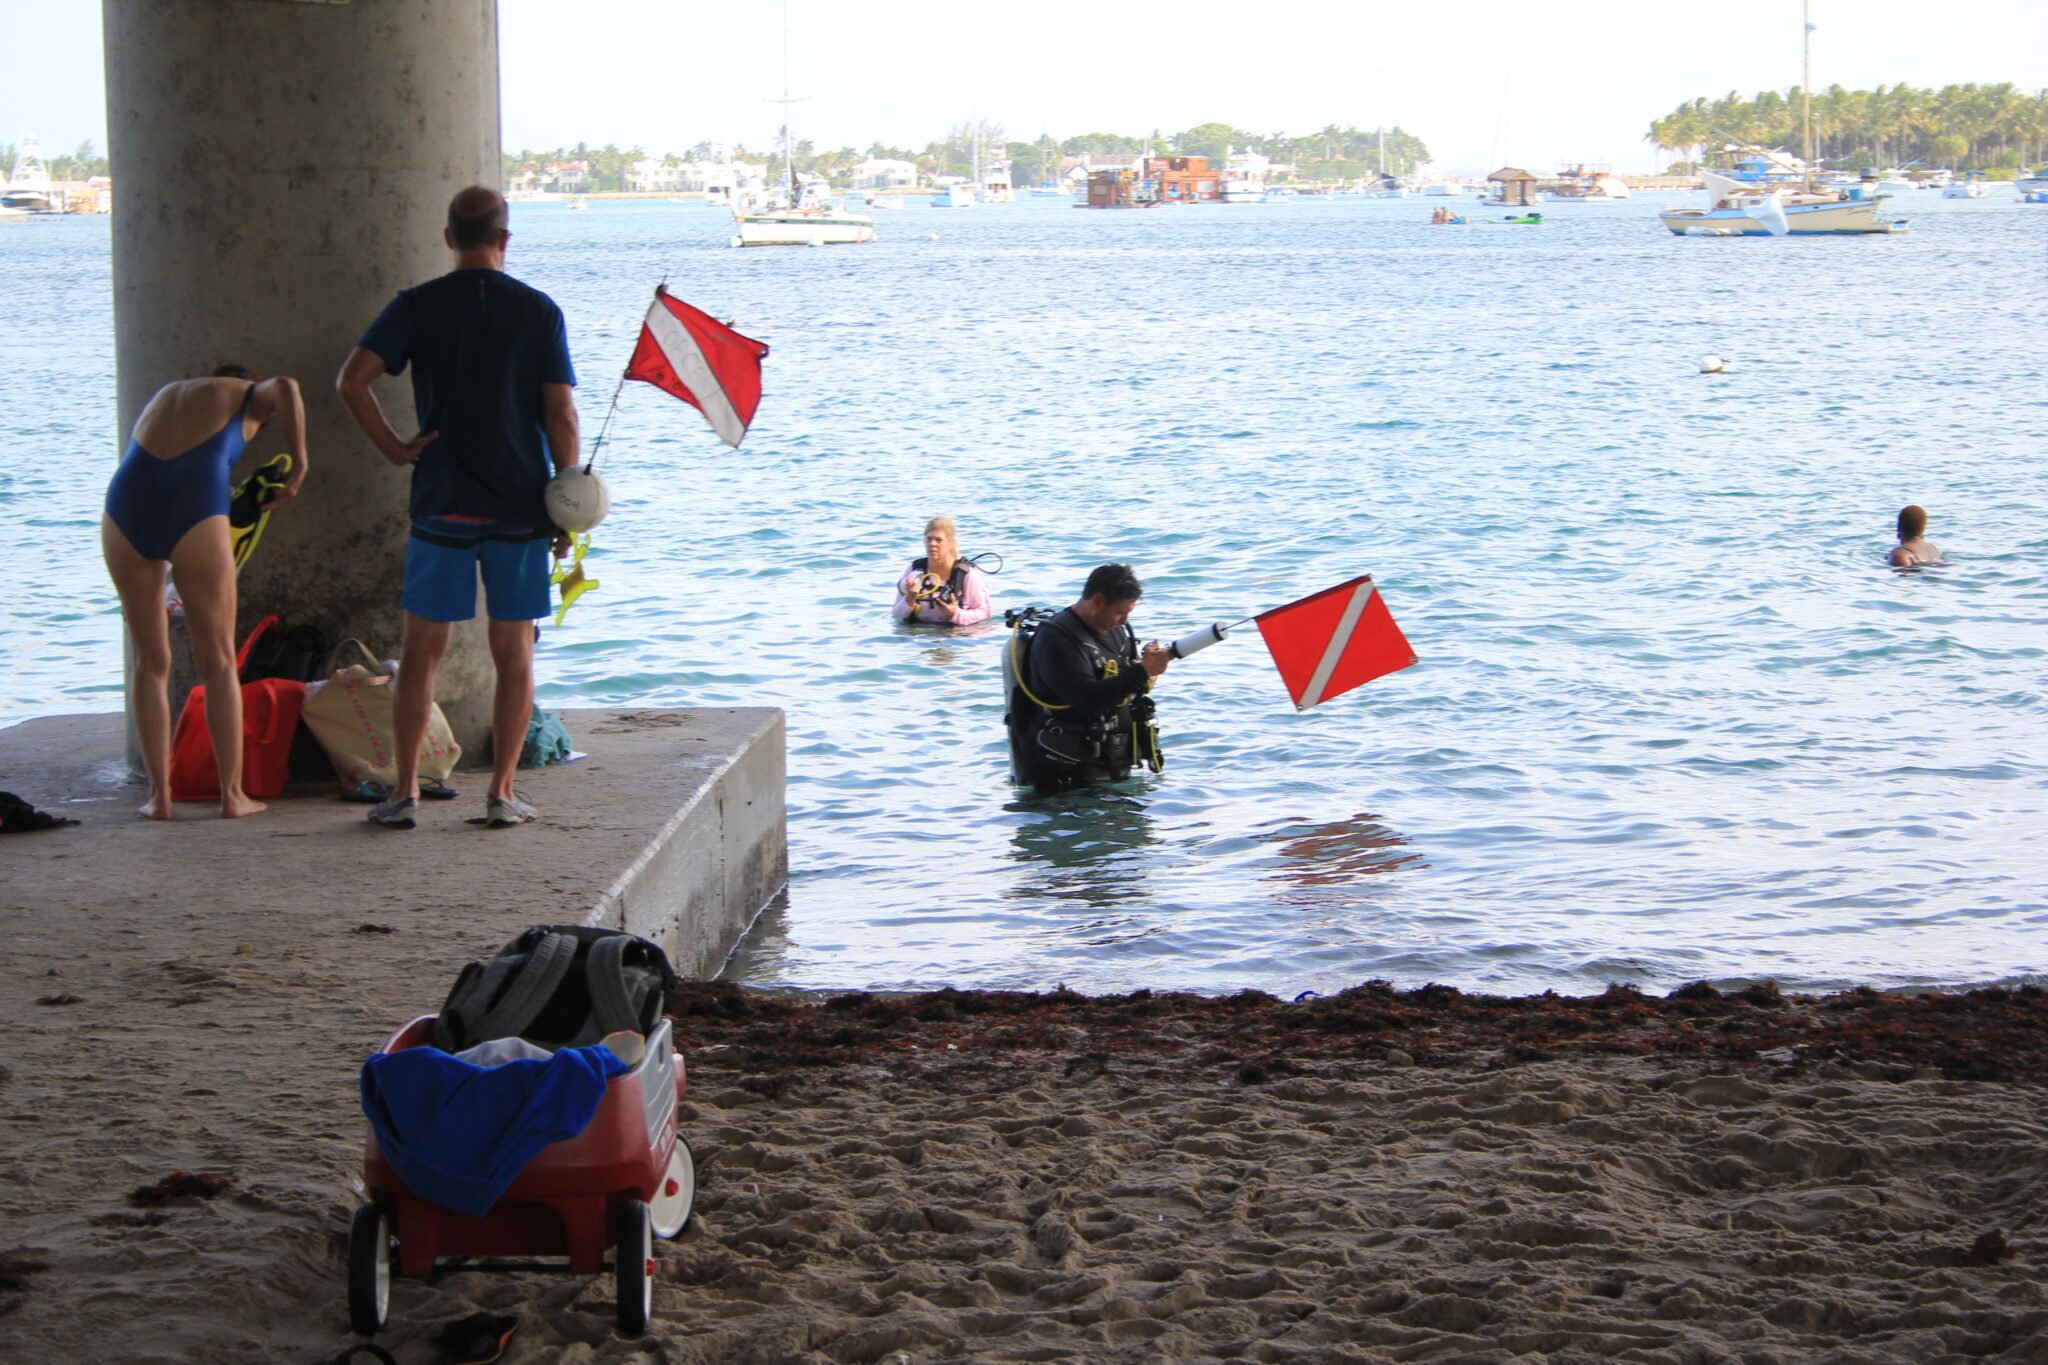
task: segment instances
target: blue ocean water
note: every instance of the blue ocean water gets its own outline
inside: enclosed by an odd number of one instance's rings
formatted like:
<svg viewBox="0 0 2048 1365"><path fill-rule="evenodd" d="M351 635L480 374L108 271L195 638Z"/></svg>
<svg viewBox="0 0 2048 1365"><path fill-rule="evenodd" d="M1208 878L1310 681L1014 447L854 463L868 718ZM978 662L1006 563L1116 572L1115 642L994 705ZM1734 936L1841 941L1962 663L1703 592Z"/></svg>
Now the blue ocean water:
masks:
<svg viewBox="0 0 2048 1365"><path fill-rule="evenodd" d="M1554 207L1544 227L1427 227L1428 203L1342 200L1094 214L1053 202L878 214L882 241L860 248L731 250L716 210L663 203L517 206L512 268L565 306L593 433L656 281L771 344L765 403L744 448L727 453L694 412L639 384L623 395L606 464L618 501L592 555L602 587L542 642L545 705L779 705L789 710L791 882L729 969L760 985L1328 989L1373 976L1507 991L1768 976L1797 985L1979 983L2048 967L2048 496L2044 257L2048 212L1999 194L1978 203L1912 196L1910 235L1817 241L1676 239L1657 229L1654 202ZM1107 793L1024 800L1006 784L996 623L951 634L890 623L889 591L935 511L959 518L966 550L1000 552L997 606L1066 603L1094 563L1129 559L1147 583L1140 634L1170 638L1370 571L1422 662L1317 710L1296 714L1255 633L1176 665L1158 689L1170 768ZM0 487L22 570L0 607L6 662L0 720L118 706L118 619L95 557L97 506L115 456L106 223L71 220L0 227L11 314L0 335L11 449ZM1882 567L1895 511L1924 503L1950 567L1902 576Z"/></svg>

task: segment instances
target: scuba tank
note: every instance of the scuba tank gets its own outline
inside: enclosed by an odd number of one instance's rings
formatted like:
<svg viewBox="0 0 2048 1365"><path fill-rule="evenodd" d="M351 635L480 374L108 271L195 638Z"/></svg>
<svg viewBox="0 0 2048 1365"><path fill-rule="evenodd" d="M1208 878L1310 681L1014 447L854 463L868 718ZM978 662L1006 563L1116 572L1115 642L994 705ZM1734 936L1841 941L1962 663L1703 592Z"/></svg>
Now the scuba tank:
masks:
<svg viewBox="0 0 2048 1365"><path fill-rule="evenodd" d="M1029 785L1028 747L1035 720L1042 711L1022 684L1028 665L1030 647L1038 631L1053 613L1045 608L1027 607L1006 609L1003 620L1012 633L1004 646L1001 663L1005 725L1008 732L1011 782L1020 785Z"/></svg>

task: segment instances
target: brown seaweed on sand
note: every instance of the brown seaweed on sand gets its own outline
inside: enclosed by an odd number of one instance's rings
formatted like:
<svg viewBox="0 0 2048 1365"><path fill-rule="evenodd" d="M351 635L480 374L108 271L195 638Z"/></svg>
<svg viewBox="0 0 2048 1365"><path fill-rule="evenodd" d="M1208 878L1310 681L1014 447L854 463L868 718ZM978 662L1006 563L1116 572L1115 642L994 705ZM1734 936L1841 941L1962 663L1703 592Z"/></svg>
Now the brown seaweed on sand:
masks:
<svg viewBox="0 0 2048 1365"><path fill-rule="evenodd" d="M1171 1057L1228 1067L1251 1085L1309 1063L1369 1069L1400 1053L1420 1066L1507 1065L1591 1055L1687 1058L1741 1068L1842 1063L1892 1069L1901 1080L1923 1067L1953 1080L2048 1081L2048 992L2033 986L1894 995L1864 988L1827 996L1787 995L1769 981L1727 992L1699 982L1659 998L1622 984L1592 996L1487 997L1436 983L1407 991L1374 981L1331 995L1288 1002L1255 990L1222 997L1146 991L1091 997L1063 989L1043 993L945 990L905 995L850 993L818 1000L754 993L728 983L686 983L669 1002L681 1043L691 1049L723 1044L741 1052L758 1090L777 1072L1002 1048L1088 1054L1112 1066L1119 1057Z"/></svg>
<svg viewBox="0 0 2048 1365"><path fill-rule="evenodd" d="M187 1197L205 1199L219 1195L232 1186L232 1177L179 1170L170 1173L155 1182L137 1188L128 1195L129 1203L140 1208L159 1207L175 1199Z"/></svg>
<svg viewBox="0 0 2048 1365"><path fill-rule="evenodd" d="M49 1269L49 1263L39 1258L17 1252L0 1254L0 1291L17 1291L26 1289L31 1277Z"/></svg>

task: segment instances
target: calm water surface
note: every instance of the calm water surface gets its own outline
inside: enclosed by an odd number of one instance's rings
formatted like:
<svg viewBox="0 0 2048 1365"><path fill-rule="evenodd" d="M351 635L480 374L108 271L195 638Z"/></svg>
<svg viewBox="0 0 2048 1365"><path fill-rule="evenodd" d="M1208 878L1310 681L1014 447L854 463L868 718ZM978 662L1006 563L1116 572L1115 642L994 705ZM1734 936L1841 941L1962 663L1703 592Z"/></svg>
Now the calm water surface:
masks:
<svg viewBox="0 0 2048 1365"><path fill-rule="evenodd" d="M742 451L726 453L693 412L640 385L623 399L607 468L619 501L592 557L602 585L541 648L545 705L777 705L789 709L791 884L730 968L743 981L811 986L1023 986L1326 989L1372 976L1512 990L1767 976L1801 986L1981 982L2048 967L2048 486L2043 207L1912 197L1909 236L1800 242L1677 240L1656 229L1653 203L1557 207L1544 227L1426 227L1428 204L1351 201L1083 214L1056 203L880 214L881 243L859 249L730 251L716 211L663 203L517 208L514 268L566 307L592 433L656 280L773 345L762 414ZM1067 602L1092 564L1128 558L1147 583L1140 633L1169 637L1371 571L1423 662L1316 711L1296 715L1254 634L1174 667L1159 692L1170 770L1105 793L1025 801L1005 784L996 624L951 634L893 626L888 589L936 511L957 516L967 550L1002 553L997 606ZM0 601L1 720L119 706L118 619L95 554L98 505L116 448L106 223L75 220L0 226L10 312L0 338L10 449L0 493L16 542L15 590ZM1922 501L1952 567L1902 576L1881 566L1893 513ZM1698 375L1703 353L1730 357L1728 375Z"/></svg>

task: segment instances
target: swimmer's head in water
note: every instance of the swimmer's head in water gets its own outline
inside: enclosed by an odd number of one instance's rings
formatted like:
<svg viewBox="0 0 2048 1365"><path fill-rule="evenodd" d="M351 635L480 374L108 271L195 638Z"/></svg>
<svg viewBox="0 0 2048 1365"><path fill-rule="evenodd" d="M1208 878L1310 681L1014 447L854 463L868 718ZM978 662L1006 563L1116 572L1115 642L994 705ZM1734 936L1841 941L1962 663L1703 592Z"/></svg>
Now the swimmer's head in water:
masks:
<svg viewBox="0 0 2048 1365"><path fill-rule="evenodd" d="M212 371L210 378L229 378L252 381L260 381L261 377L245 366L230 363L216 366Z"/></svg>
<svg viewBox="0 0 2048 1365"><path fill-rule="evenodd" d="M508 230L508 208L502 196L496 190L474 185L459 191L449 204L446 230L448 244L457 251L499 245Z"/></svg>
<svg viewBox="0 0 2048 1365"><path fill-rule="evenodd" d="M1919 538L1924 534L1927 523L1927 512L1918 505L1908 505L1899 512L1897 520L1897 530L1899 542L1904 543Z"/></svg>

